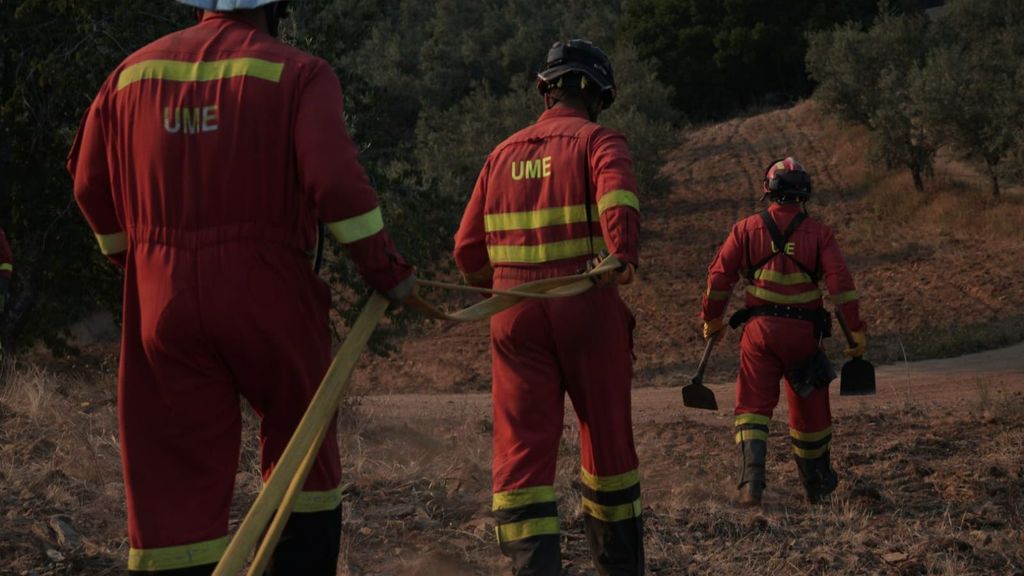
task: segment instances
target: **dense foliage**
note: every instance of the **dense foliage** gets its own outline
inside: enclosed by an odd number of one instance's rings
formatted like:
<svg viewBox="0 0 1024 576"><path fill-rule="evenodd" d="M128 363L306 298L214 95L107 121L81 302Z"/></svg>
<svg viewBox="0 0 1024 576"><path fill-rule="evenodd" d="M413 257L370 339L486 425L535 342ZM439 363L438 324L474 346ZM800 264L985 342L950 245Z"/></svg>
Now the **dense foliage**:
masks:
<svg viewBox="0 0 1024 576"><path fill-rule="evenodd" d="M98 0L25 0L21 2L0 2L0 145L0 221L7 233L14 249L15 270L6 336L20 335L23 342L39 338L59 348L70 323L88 313L120 301L119 275L100 255L91 234L72 199L70 179L65 169L65 160L80 119L102 82L121 59L148 41L185 24L186 11L149 1L113 2Z"/></svg>
<svg viewBox="0 0 1024 576"><path fill-rule="evenodd" d="M654 64L614 35L620 16L619 2L570 2L550 7L527 1L307 0L295 3L295 15L282 31L287 40L328 60L337 69L345 90L348 118L363 161L378 187L390 230L404 253L426 274L448 263L452 234L486 153L505 137L534 120L543 109L532 80L552 41L586 36L610 52L621 89L618 102L601 120L625 132L630 140L644 196L659 192L659 152L674 145L676 113L669 105L670 91L656 80ZM24 343L40 338L59 347L70 324L100 307L115 307L120 298L119 274L103 260L71 197L71 183L63 165L79 120L107 74L128 54L151 40L190 23L190 12L166 0L133 0L113 3L96 0L28 0L0 3L0 74L2 191L0 217L15 247L17 285L9 325ZM326 271L341 285L359 285L345 258L330 257Z"/></svg>
<svg viewBox="0 0 1024 576"><path fill-rule="evenodd" d="M937 148L948 146L989 174L993 196L999 196L1001 179L1008 177L1018 181L1024 173L1024 27L1024 4L1011 0L953 0L944 16L933 22L921 15L898 15L885 9L869 28L849 24L812 35L807 60L812 77L820 83L815 95L827 109L849 122L864 125L871 131L874 155L890 167L901 166L911 171L917 190L924 190L923 176L930 171Z"/></svg>
<svg viewBox="0 0 1024 576"><path fill-rule="evenodd" d="M868 23L876 12L877 0L835 0L826 2L812 0L627 0L622 28L627 39L636 45L642 57L657 59L659 76L674 89L673 105L693 121L717 118L756 106L787 103L808 95L813 87L805 69L804 56L807 49L806 33L847 22Z"/></svg>

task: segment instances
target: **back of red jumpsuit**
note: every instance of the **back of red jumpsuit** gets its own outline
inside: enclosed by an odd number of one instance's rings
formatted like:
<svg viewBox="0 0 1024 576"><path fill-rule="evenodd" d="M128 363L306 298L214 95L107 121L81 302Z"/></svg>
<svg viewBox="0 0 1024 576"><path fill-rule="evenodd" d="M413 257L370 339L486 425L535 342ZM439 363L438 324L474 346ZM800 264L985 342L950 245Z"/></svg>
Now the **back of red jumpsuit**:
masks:
<svg viewBox="0 0 1024 576"><path fill-rule="evenodd" d="M633 317L614 287L600 287L570 298L523 302L491 318L494 424L493 503L498 541L519 575L560 575L559 525L554 483L566 392L580 420L582 506L592 553L599 574L641 574L643 558L638 462L633 442L630 405ZM544 113L535 124L511 136L487 157L457 233L454 258L468 279L484 279L492 267L495 288L509 288L526 281L578 272L592 255L605 248L624 263L638 264L639 206L628 148L622 135L589 121L585 113L558 106Z"/></svg>
<svg viewBox="0 0 1024 576"><path fill-rule="evenodd" d="M761 214L755 214L737 223L720 249L709 269L707 291L704 298L702 316L705 321L722 317L733 288L741 273L754 276L746 289L746 308L757 309L773 306L791 309L796 314L818 310L824 306L818 280L824 280L831 298L844 316L851 330L862 331L865 324L860 320L858 295L833 233L827 226L808 216L795 230L784 247L776 247ZM736 443L767 441L769 423L780 394L780 380L814 354L821 344L812 321L768 314L752 317L743 328L735 409ZM819 388L802 398L786 385L791 443L801 474L819 464L826 466L832 435L828 388ZM780 232L787 230L795 216L803 210L802 204L782 204L772 203L767 212ZM760 270L751 269L770 256Z"/></svg>
<svg viewBox="0 0 1024 576"><path fill-rule="evenodd" d="M315 243L315 224L318 218L344 243L362 275L375 288L396 298L411 289L412 271L395 250L383 227L380 210L344 123L340 85L329 66L228 15L208 13L200 24L167 36L129 56L107 79L85 118L69 160L77 200L104 253L125 266L123 325L119 388L120 438L127 496L131 571L179 570L216 563L227 543L229 509L240 446L240 394L261 417L261 471L266 480L325 372L330 359L329 288L312 272L308 255ZM340 461L332 427L296 506L296 526L304 516L329 515L340 532ZM317 534L288 539L287 534L274 559L280 570L305 571L318 563L333 575L337 556L337 535ZM303 541L314 536L327 541L313 552ZM309 564L287 564L299 555Z"/></svg>

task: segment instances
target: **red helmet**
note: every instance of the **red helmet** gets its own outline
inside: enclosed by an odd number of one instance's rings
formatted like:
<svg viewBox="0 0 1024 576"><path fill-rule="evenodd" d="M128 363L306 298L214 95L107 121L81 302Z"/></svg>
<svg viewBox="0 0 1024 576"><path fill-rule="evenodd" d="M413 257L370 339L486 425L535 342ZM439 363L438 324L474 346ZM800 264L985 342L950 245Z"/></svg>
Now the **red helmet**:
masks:
<svg viewBox="0 0 1024 576"><path fill-rule="evenodd" d="M767 168L764 176L762 188L765 196L779 196L783 195L793 197L799 200L806 200L812 194L812 188L810 176L801 164L792 157L787 157L772 162Z"/></svg>

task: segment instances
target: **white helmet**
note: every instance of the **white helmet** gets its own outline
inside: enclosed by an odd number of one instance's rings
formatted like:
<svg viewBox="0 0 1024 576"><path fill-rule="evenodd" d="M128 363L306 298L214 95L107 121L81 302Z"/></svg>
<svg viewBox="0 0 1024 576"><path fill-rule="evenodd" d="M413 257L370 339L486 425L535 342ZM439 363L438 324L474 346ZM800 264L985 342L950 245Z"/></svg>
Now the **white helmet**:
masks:
<svg viewBox="0 0 1024 576"><path fill-rule="evenodd" d="M224 12L239 10L248 10L257 8L277 2L281 0L176 0L180 3L205 10Z"/></svg>

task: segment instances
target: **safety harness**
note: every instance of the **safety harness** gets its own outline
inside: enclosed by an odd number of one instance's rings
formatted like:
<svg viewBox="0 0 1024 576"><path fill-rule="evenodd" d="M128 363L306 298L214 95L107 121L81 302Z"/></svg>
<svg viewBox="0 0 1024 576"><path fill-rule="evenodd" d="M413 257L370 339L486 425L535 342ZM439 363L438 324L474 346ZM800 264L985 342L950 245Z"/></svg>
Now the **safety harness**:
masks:
<svg viewBox="0 0 1024 576"><path fill-rule="evenodd" d="M791 236L808 217L806 213L802 211L796 214L784 232L780 231L773 218L767 210L762 210L759 214L772 240L775 250L755 264L749 266L746 273L748 281L753 285L758 271L777 256L783 255L796 264L799 269L810 277L812 283L817 285L821 278L820 265L820 254L816 254L816 269L811 270L793 256L786 252L785 247ZM818 338L831 336L831 319L829 313L823 308L809 309L777 304L766 304L764 305L739 310L730 317L729 323L732 328L737 328L752 317L761 316L768 316L798 319L814 323ZM747 251L747 263L751 261L748 244Z"/></svg>

